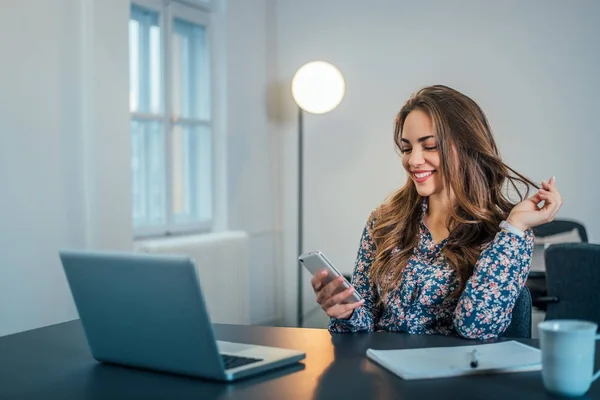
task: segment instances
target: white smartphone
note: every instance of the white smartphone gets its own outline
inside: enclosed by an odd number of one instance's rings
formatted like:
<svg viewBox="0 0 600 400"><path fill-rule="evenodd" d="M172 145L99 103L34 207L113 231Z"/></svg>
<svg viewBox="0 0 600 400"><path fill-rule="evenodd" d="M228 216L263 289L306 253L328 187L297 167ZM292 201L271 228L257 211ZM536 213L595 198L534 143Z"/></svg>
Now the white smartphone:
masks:
<svg viewBox="0 0 600 400"><path fill-rule="evenodd" d="M324 254L319 251L314 251L312 252L306 253L299 256L299 260L308 271L310 271L313 276L323 270L327 270L328 273L324 280L324 285L342 275L325 256ZM352 303L360 301L363 298L355 291L350 296L343 301L343 303ZM338 292L351 287L350 282L344 278L343 286Z"/></svg>

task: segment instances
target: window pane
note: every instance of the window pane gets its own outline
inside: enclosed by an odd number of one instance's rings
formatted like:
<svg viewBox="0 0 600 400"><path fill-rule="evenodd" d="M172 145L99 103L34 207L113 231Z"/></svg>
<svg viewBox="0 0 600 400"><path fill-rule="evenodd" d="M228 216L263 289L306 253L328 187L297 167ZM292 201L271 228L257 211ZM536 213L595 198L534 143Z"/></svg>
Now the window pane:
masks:
<svg viewBox="0 0 600 400"><path fill-rule="evenodd" d="M174 19L172 59L173 63L172 77L173 93L173 113L175 117L209 119L210 113L209 101L210 97L210 88L208 54L206 42L206 30L204 26L197 25L180 19Z"/></svg>
<svg viewBox="0 0 600 400"><path fill-rule="evenodd" d="M157 26L151 26L149 33L149 70L150 102L150 106L149 111L152 113L160 113L162 109L161 100L161 82L161 56L160 33L160 28Z"/></svg>
<svg viewBox="0 0 600 400"><path fill-rule="evenodd" d="M165 212L166 208L165 202L166 198L165 187L165 162L164 129L162 123L151 121L131 121L132 147L132 203L134 227L151 226L164 224L166 220Z"/></svg>
<svg viewBox="0 0 600 400"><path fill-rule="evenodd" d="M203 221L210 221L212 217L212 141L210 129L204 126L186 126L176 125L173 132L172 157L173 162L172 189L172 199L174 219L176 223L185 223Z"/></svg>
<svg viewBox="0 0 600 400"><path fill-rule="evenodd" d="M139 43L140 27L138 21L134 20L130 20L129 25L129 71L130 91L129 95L130 99L130 111L135 112L139 110L140 82L139 69L140 71L140 54Z"/></svg>
<svg viewBox="0 0 600 400"><path fill-rule="evenodd" d="M174 216L192 217L191 203L192 189L190 186L192 185L190 162L189 145L190 137L189 128L185 128L181 126L175 126L173 133L172 158L173 163L172 174L172 186L173 194L172 203Z"/></svg>
<svg viewBox="0 0 600 400"><path fill-rule="evenodd" d="M130 65L130 111L156 114L162 112L162 77L161 48L161 32L159 24L159 13L133 5L131 9L131 17L129 25Z"/></svg>
<svg viewBox="0 0 600 400"><path fill-rule="evenodd" d="M197 180L197 185L196 208L199 220L212 220L213 214L213 147L211 130L205 126L200 126L195 128L195 146L192 150L195 154L196 161L195 165Z"/></svg>

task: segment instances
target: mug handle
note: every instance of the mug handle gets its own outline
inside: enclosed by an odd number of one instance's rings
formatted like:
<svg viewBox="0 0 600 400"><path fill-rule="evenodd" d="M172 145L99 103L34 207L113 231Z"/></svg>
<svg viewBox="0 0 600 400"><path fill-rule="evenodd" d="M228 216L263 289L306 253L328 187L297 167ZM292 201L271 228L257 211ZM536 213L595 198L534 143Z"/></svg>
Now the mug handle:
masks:
<svg viewBox="0 0 600 400"><path fill-rule="evenodd" d="M594 374L592 378L592 382L593 382L600 377L600 370L598 371ZM595 338L595 340L600 340L600 335L596 335Z"/></svg>

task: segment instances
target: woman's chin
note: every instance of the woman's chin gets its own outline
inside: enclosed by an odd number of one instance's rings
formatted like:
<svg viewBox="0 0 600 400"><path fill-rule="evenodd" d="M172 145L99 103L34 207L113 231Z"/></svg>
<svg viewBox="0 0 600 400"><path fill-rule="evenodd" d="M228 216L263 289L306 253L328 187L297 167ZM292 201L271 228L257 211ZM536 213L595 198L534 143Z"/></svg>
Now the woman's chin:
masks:
<svg viewBox="0 0 600 400"><path fill-rule="evenodd" d="M431 188L423 187L419 187L419 185L416 185L416 187L418 194L422 197L429 197L432 193L433 195L433 191Z"/></svg>

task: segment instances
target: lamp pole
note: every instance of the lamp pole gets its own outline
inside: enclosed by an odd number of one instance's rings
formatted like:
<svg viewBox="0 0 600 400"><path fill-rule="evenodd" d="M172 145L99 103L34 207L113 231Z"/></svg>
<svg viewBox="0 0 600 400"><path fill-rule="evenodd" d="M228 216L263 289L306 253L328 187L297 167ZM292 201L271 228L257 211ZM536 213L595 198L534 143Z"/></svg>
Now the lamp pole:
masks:
<svg viewBox="0 0 600 400"><path fill-rule="evenodd" d="M298 107L298 189L298 210L297 214L298 219L297 224L297 253L299 257L303 252L303 113L302 108ZM303 267L300 261L297 259L297 326L302 328L303 322Z"/></svg>

